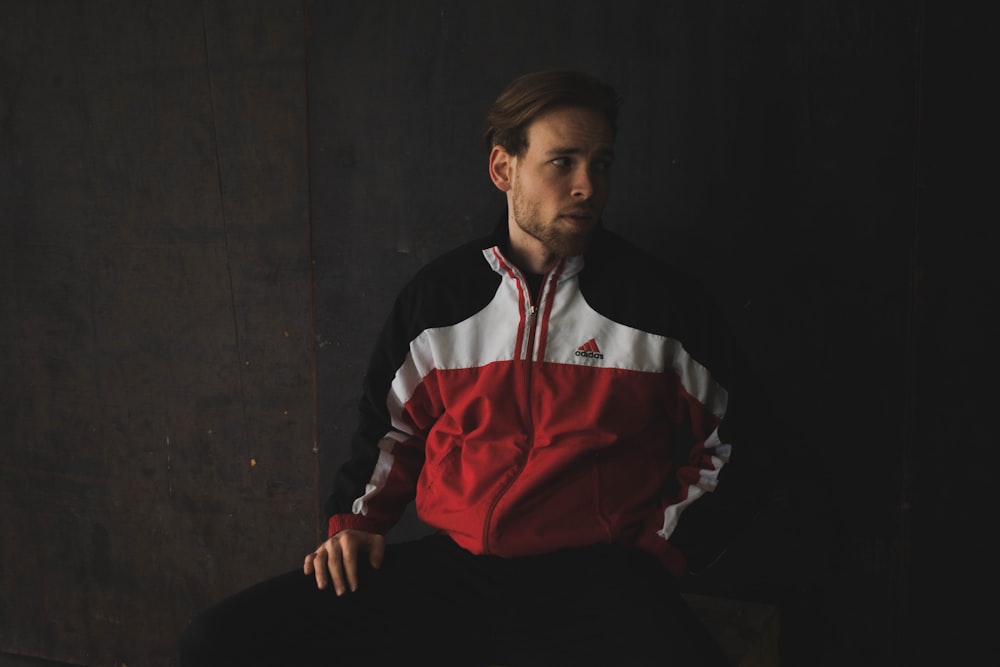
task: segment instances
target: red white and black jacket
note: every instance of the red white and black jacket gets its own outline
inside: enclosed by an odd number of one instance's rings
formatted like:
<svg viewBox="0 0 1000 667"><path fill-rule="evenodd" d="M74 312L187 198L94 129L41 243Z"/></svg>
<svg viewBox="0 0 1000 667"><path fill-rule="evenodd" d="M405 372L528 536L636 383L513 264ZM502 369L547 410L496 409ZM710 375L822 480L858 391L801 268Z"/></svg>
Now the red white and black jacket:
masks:
<svg viewBox="0 0 1000 667"><path fill-rule="evenodd" d="M473 553L515 557L598 543L629 543L654 554L676 575L717 556L749 508L742 499L722 492L753 487L736 476L742 442L731 414L734 398L730 384L739 357L705 293L694 283L606 229L598 228L585 256L563 260L545 276L538 294L531 294L525 276L508 260L506 221L488 238L459 247L424 267L400 293L376 345L365 380L359 426L352 443L352 458L340 469L327 508L330 535L349 527L385 534L414 498L419 518Z"/></svg>

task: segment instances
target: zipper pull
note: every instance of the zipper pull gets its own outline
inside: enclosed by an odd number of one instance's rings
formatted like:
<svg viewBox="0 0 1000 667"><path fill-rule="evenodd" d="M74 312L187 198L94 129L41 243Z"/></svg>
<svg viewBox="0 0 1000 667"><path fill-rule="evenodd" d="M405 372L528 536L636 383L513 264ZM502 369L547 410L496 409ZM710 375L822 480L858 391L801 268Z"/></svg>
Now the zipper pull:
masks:
<svg viewBox="0 0 1000 667"><path fill-rule="evenodd" d="M528 315L529 317L533 317L536 313L536 306L532 304L532 305L529 306Z"/></svg>

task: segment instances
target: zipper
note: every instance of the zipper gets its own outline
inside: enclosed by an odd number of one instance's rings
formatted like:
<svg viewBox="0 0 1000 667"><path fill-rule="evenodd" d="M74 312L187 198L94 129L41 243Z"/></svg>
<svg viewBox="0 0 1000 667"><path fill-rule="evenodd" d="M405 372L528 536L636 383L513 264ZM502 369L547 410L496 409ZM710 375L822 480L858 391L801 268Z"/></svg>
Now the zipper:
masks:
<svg viewBox="0 0 1000 667"><path fill-rule="evenodd" d="M525 314L527 318L524 362L526 366L525 379L525 396L528 427L530 435L527 447L523 454L523 458L515 472L494 497L485 517L483 536L483 546L484 554L490 554L490 532L494 511L502 498L518 478L525 467L526 459L533 447L534 432L532 427L531 392L531 378L533 369L535 332L537 327L537 306L533 303L530 287L522 275L517 271L516 276L523 289L527 303ZM545 295L549 274L545 275L540 297Z"/></svg>

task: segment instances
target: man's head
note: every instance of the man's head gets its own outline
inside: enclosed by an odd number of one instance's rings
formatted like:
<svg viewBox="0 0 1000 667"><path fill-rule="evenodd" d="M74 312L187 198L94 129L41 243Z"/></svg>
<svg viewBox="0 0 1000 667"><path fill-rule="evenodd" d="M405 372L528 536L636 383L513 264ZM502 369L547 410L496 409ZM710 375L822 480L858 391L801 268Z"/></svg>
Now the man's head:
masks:
<svg viewBox="0 0 1000 667"><path fill-rule="evenodd" d="M531 122L547 110L558 107L587 108L604 117L614 137L617 131L617 120L620 98L612 87L588 74L572 70L553 69L525 74L512 81L498 97L487 111L484 138L487 151L491 151L495 145L502 145L511 155L519 156L527 146L527 129Z"/></svg>
<svg viewBox="0 0 1000 667"><path fill-rule="evenodd" d="M587 75L564 71L547 71L519 77L502 93L490 110L486 137L490 147L490 175L496 187L507 194L511 247L515 262L524 270L537 273L544 272L558 258L582 254L607 202L616 126L618 98L612 88Z"/></svg>

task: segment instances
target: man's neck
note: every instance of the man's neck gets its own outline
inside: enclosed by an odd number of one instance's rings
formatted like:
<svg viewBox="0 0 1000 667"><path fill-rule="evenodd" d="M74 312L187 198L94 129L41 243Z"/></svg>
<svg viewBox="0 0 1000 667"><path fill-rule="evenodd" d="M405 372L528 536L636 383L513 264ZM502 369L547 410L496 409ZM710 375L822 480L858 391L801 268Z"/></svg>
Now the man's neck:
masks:
<svg viewBox="0 0 1000 667"><path fill-rule="evenodd" d="M518 226L512 217L509 221L509 232L511 261L523 272L538 274L546 274L558 261L559 257L547 249L541 241L527 233Z"/></svg>

